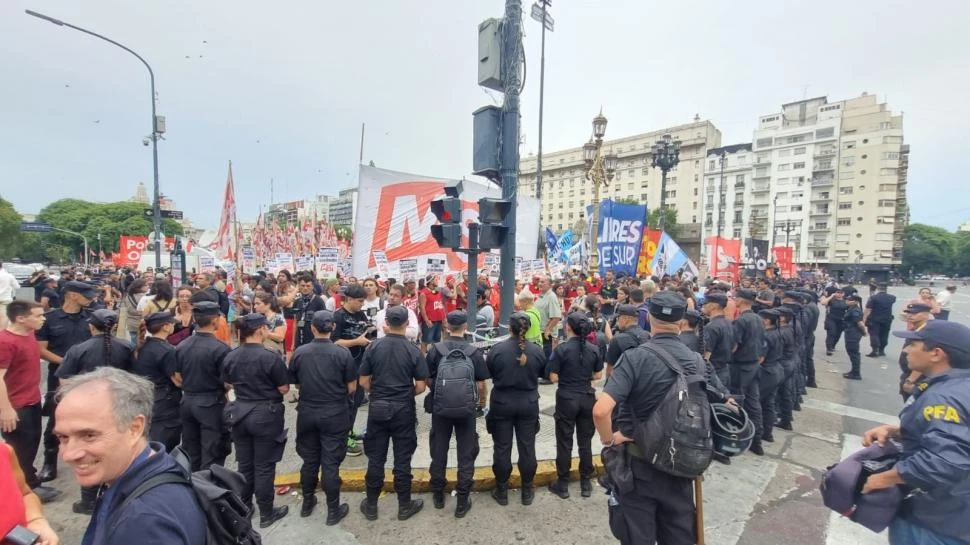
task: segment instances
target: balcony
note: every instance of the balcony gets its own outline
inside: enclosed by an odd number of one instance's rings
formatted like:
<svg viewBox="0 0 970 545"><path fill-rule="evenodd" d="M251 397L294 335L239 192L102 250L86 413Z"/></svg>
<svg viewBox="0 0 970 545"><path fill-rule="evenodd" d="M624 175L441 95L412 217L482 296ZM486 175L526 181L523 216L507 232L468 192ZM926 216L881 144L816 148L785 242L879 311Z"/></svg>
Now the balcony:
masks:
<svg viewBox="0 0 970 545"><path fill-rule="evenodd" d="M743 199L736 199L734 202L734 208L742 208L744 207L744 203Z"/></svg>
<svg viewBox="0 0 970 545"><path fill-rule="evenodd" d="M817 187L832 186L834 183L834 176L827 176L825 177L817 177L812 179L811 182L813 186Z"/></svg>
<svg viewBox="0 0 970 545"><path fill-rule="evenodd" d="M812 171L813 173L834 172L834 165L830 163L825 164L818 164L813 166Z"/></svg>
<svg viewBox="0 0 970 545"><path fill-rule="evenodd" d="M830 209L826 208L822 209L815 209L811 210L810 215L813 216L829 216L833 213Z"/></svg>
<svg viewBox="0 0 970 545"><path fill-rule="evenodd" d="M808 249L821 249L828 248L829 244L828 241L817 240L813 240L808 242Z"/></svg>
<svg viewBox="0 0 970 545"><path fill-rule="evenodd" d="M814 226L809 228L809 232L812 233L818 233L829 232L830 228L828 226L824 227Z"/></svg>
<svg viewBox="0 0 970 545"><path fill-rule="evenodd" d="M753 184L752 189L752 193L761 193L770 191L770 184L766 182L764 183L757 183Z"/></svg>
<svg viewBox="0 0 970 545"><path fill-rule="evenodd" d="M814 154L814 157L817 158L831 157L837 154L837 149L817 149Z"/></svg>
<svg viewBox="0 0 970 545"><path fill-rule="evenodd" d="M815 195L811 197L811 202L816 203L822 203L831 202L832 200L832 196L827 196Z"/></svg>

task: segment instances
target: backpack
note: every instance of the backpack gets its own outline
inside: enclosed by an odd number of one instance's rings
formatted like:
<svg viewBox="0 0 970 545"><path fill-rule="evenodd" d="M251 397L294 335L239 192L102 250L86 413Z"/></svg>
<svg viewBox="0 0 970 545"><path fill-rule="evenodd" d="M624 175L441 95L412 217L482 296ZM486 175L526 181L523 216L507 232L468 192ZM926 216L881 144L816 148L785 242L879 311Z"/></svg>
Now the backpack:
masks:
<svg viewBox="0 0 970 545"><path fill-rule="evenodd" d="M262 545L261 536L253 527L251 519L252 509L242 501L241 494L246 480L240 473L218 465L212 465L209 469L195 472L188 479L172 473L163 473L146 480L124 499L115 512L120 512L130 502L158 486L175 483L191 486L200 507L205 515L207 530L206 545ZM176 447L170 454L183 469L190 472L188 459L180 447Z"/></svg>
<svg viewBox="0 0 970 545"><path fill-rule="evenodd" d="M437 343L436 350L443 356L438 364L435 379L434 395L432 409L433 414L438 416L457 419L466 418L474 416L479 397L475 376L474 364L465 349L459 348L448 349L444 343Z"/></svg>
<svg viewBox="0 0 970 545"><path fill-rule="evenodd" d="M637 421L634 430L635 444L642 458L659 470L678 477L693 478L701 475L710 464L713 456L713 441L710 421L711 409L705 389L705 380L702 374L686 375L682 366L664 349L653 344L647 344L642 346L657 355L666 366L677 374L677 378L661 402L645 421ZM695 354L698 366L706 365L699 355Z"/></svg>

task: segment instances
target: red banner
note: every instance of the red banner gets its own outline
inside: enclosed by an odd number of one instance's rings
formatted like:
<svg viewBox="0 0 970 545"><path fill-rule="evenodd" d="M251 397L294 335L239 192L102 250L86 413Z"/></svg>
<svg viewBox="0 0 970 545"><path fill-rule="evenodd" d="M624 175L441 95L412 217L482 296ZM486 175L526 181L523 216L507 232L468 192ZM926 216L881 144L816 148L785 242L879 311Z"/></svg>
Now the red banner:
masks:
<svg viewBox="0 0 970 545"><path fill-rule="evenodd" d="M795 276L796 272L793 260L793 248L786 246L779 246L771 248L774 256L774 260L783 278L791 278Z"/></svg>
<svg viewBox="0 0 970 545"><path fill-rule="evenodd" d="M707 246L708 264L708 272L711 277L725 277L736 278L738 274L741 251L741 241L738 239L727 239L715 236L710 236L705 242Z"/></svg>
<svg viewBox="0 0 970 545"><path fill-rule="evenodd" d="M662 232L663 231L646 228L642 230L642 236L641 249L637 269L637 275L641 277L647 277L653 274L651 267L657 251Z"/></svg>
<svg viewBox="0 0 970 545"><path fill-rule="evenodd" d="M146 249L148 245L148 236L143 236L120 235L120 239L119 252L113 255L113 263L118 266L138 267L142 254ZM174 249L175 237L166 237L163 251L170 252Z"/></svg>

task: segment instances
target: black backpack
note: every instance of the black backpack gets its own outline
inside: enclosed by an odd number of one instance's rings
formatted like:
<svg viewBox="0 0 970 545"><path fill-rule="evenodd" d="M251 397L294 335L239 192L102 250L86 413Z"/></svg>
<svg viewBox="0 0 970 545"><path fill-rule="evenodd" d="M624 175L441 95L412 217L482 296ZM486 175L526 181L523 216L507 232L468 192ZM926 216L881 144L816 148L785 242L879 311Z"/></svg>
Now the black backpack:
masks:
<svg viewBox="0 0 970 545"><path fill-rule="evenodd" d="M468 352L475 347L457 347L450 349L443 343L439 343L434 346L442 357L438 364L434 384L434 395L432 407L432 413L442 417L458 419L474 416L479 397L478 389L475 379L475 368Z"/></svg>
<svg viewBox="0 0 970 545"><path fill-rule="evenodd" d="M666 366L677 374L677 378L661 402L645 421L637 421L634 431L634 441L640 457L661 471L678 477L693 478L701 475L710 464L713 456L713 441L710 421L711 409L705 389L705 380L702 374L685 375L685 371L675 358L664 349L654 344L644 344L644 348L655 354ZM698 366L706 365L699 355L695 354Z"/></svg>
<svg viewBox="0 0 970 545"><path fill-rule="evenodd" d="M198 503L206 518L207 532L206 545L262 545L261 536L253 527L251 519L252 509L241 500L241 493L246 479L239 473L218 465L213 465L208 469L195 472L188 479L173 473L163 473L146 480L124 499L115 512L119 512L129 503L156 487L166 484L182 484L191 486ZM170 454L182 468L189 472L189 460L180 447L176 447Z"/></svg>

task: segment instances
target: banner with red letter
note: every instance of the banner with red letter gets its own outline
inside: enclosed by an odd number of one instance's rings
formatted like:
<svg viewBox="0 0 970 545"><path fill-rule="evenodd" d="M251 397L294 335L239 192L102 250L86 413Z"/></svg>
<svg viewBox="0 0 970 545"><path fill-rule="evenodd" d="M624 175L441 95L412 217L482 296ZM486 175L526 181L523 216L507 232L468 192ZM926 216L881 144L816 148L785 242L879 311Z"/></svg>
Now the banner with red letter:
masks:
<svg viewBox="0 0 970 545"><path fill-rule="evenodd" d="M774 260L783 278L791 278L795 276L796 272L793 260L793 248L788 246L777 246L771 249L774 255Z"/></svg>
<svg viewBox="0 0 970 545"><path fill-rule="evenodd" d="M738 273L741 256L741 241L738 239L727 239L715 236L710 236L705 242L707 247L708 263L708 271L711 277L723 277L736 278Z"/></svg>
<svg viewBox="0 0 970 545"><path fill-rule="evenodd" d="M467 256L439 247L431 235L430 228L437 221L430 209L431 200L444 196L444 186L454 181L399 172L362 165L360 169L356 222L353 243L353 274L362 275L377 269L374 252L383 252L389 263L407 259L417 259L419 264L425 264L429 258L446 260L446 270L462 271L467 269ZM537 252L539 223L539 205L534 198L519 196L517 208L516 255L531 259ZM498 186L463 180L463 203L462 224L478 221L478 199L485 197L501 198L501 191ZM484 256L480 256L479 267L483 265ZM467 244L467 229L464 243Z"/></svg>
<svg viewBox="0 0 970 545"><path fill-rule="evenodd" d="M119 252L113 254L112 259L113 263L118 266L138 267L143 251L146 251L149 241L147 236L120 235ZM175 237L166 237L165 239L163 251L169 253L174 249L175 241Z"/></svg>

